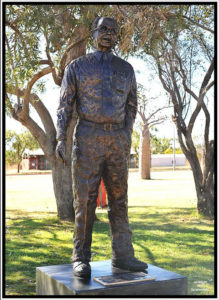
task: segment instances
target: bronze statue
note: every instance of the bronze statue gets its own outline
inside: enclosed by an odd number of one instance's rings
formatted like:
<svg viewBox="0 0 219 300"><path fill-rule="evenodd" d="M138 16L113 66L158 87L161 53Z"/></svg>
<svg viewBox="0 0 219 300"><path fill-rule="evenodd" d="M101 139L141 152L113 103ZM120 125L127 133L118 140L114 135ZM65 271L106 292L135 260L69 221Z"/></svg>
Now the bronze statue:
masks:
<svg viewBox="0 0 219 300"><path fill-rule="evenodd" d="M134 251L131 240L131 231L129 225L127 207L127 190L128 164L131 142L131 135L136 114L137 108L136 83L134 71L129 63L114 55L111 50L117 38L118 30L117 22L113 19L108 17L98 17L94 22L92 32L96 47L96 51L72 61L65 70L61 88L60 104L58 109L57 136L58 143L56 150L57 156L65 161L65 136L68 123L72 115L73 105L75 101L79 119L75 133L73 149L73 179L75 222L73 260L73 271L75 276L88 277L92 273L89 262L91 258L92 229L95 217L95 211L97 203L98 190L102 176L108 195L108 208L112 245L112 266L132 271L142 271L147 268L147 264L138 260L134 256Z"/></svg>

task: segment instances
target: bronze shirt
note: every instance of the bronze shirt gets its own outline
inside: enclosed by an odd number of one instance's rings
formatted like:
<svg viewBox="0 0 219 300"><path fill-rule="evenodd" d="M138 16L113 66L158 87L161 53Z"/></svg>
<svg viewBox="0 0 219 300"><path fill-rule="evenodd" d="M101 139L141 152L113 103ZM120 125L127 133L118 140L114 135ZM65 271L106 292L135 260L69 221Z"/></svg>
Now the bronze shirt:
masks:
<svg viewBox="0 0 219 300"><path fill-rule="evenodd" d="M106 55L100 51L99 51L80 57L69 64L66 68L62 82L60 96L60 101L57 113L58 120L57 125L57 140L61 140L65 139L67 127L72 115L74 101L76 101L76 107L79 118L96 123L118 123L125 122L125 126L131 133L137 110L137 104L136 81L134 71L131 65L124 60L116 56L111 52Z"/></svg>

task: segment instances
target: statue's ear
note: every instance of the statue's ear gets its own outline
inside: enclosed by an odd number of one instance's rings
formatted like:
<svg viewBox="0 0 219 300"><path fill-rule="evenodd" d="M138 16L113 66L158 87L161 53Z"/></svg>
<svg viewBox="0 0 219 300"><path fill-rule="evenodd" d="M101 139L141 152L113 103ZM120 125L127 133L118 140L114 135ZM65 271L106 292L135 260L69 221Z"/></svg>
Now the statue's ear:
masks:
<svg viewBox="0 0 219 300"><path fill-rule="evenodd" d="M94 32L93 37L92 47L96 49L97 47L97 37L95 33Z"/></svg>
<svg viewBox="0 0 219 300"><path fill-rule="evenodd" d="M97 41L93 35L92 33L92 37L93 37L91 40L91 46L94 50L97 49Z"/></svg>

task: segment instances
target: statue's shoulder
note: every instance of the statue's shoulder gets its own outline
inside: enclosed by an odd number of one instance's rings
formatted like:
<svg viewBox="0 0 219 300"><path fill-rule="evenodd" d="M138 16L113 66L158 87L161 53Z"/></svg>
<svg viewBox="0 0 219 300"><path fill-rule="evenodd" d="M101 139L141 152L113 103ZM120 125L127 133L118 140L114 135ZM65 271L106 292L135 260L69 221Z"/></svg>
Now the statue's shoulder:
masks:
<svg viewBox="0 0 219 300"><path fill-rule="evenodd" d="M134 72L134 70L131 64L125 60L120 57L119 57L115 55L113 55L113 59L112 61L115 65L116 66L118 67L116 68L120 68L124 69L125 67L125 69L131 71L129 72Z"/></svg>
<svg viewBox="0 0 219 300"><path fill-rule="evenodd" d="M93 53L88 53L88 54L81 56L73 60L72 60L70 64L79 64L79 65L86 62L91 60L94 56Z"/></svg>
<svg viewBox="0 0 219 300"><path fill-rule="evenodd" d="M72 69L76 72L82 68L80 67L82 67L86 66L87 62L91 61L92 56L93 57L92 53L90 53L85 55L84 55L77 58L71 61L66 67L66 69Z"/></svg>

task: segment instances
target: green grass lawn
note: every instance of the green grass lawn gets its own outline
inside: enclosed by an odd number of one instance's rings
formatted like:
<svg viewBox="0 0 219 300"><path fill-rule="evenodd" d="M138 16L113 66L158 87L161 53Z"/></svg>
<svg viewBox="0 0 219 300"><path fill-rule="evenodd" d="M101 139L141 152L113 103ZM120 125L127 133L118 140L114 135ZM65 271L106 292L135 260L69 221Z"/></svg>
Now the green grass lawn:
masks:
<svg viewBox="0 0 219 300"><path fill-rule="evenodd" d="M133 241L136 257L144 261L188 277L188 295L212 295L214 291L214 257L213 253L214 247L214 226L212 221L197 215L196 208L196 197L191 171L180 171L170 172L152 172L152 180L147 181L139 180L137 172L131 172L129 178L129 217L133 235ZM6 221L6 295L35 295L35 273L36 267L49 265L71 263L73 226L71 222L62 222L57 219L50 175L33 175L21 176L7 176ZM92 261L111 259L111 249L107 214L106 210L97 209L98 221L95 222L92 247Z"/></svg>

